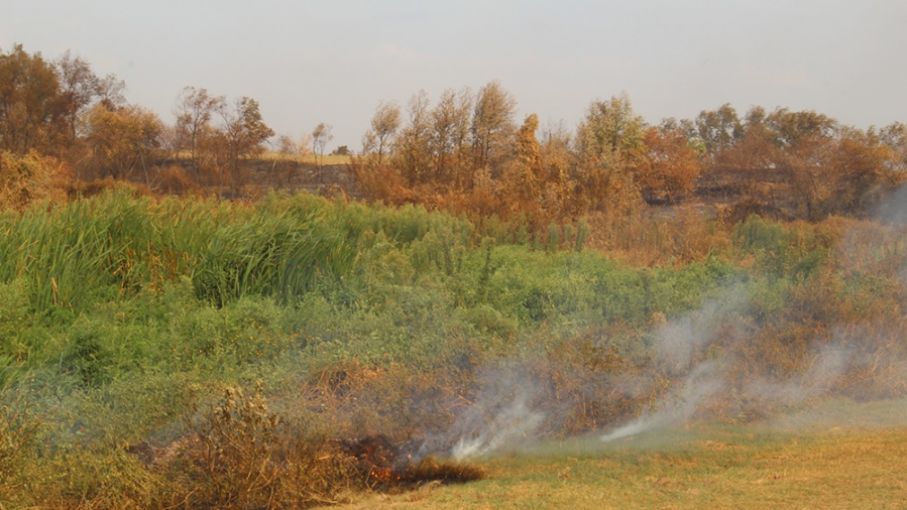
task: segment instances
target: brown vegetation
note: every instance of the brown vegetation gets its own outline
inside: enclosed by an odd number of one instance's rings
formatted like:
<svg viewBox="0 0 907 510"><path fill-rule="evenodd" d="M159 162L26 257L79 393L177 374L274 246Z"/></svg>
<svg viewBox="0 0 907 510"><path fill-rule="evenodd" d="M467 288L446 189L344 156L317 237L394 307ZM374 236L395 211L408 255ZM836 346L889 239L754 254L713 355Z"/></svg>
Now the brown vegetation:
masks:
<svg viewBox="0 0 907 510"><path fill-rule="evenodd" d="M509 95L493 82L475 95L446 91L433 108L424 92L413 97L409 106L409 123L398 132L400 110L384 104L378 111L366 136L362 154L352 165L365 195L393 204L412 202L450 209L480 219L491 215L528 222L535 231L544 231L551 224L570 223L587 214L601 214L614 218L632 216L646 204L661 205L703 200L726 208L723 218L737 223L751 213L816 221L833 214L861 214L871 209L881 195L907 178L907 167L904 163L904 126L898 123L883 129L856 130L816 112L779 109L769 113L756 106L741 121L730 105L701 113L694 121L669 119L657 126L649 126L634 113L626 97L594 102L572 137L562 132L547 131L541 141L537 140L538 118L531 114L517 130L513 121L514 104Z"/></svg>
<svg viewBox="0 0 907 510"><path fill-rule="evenodd" d="M23 155L19 155L9 152L0 152L0 208L8 208L21 210L33 202L45 200L53 202L65 200L72 185L72 178L71 173L65 165L54 158L31 151Z"/></svg>
<svg viewBox="0 0 907 510"><path fill-rule="evenodd" d="M491 216L524 223L541 236L553 225L569 225L589 214L620 218L635 217L645 205L670 205L701 201L719 208L724 220L738 222L751 213L816 221L833 214L859 214L870 209L883 192L904 181L907 170L907 129L899 122L883 128L854 129L818 112L754 107L741 118L730 104L702 113L690 121L669 119L652 126L635 114L626 96L592 103L573 134L561 129L540 129L537 115L530 115L518 126L515 98L494 81L474 92L446 90L433 105L424 91L412 97L405 115L395 103L380 104L350 169L358 182L335 187L309 183L301 187L326 189L396 204L415 202L467 214L481 222ZM264 123L257 100L243 96L233 103L202 88L186 87L179 98L175 124L171 128L146 109L128 104L122 94L124 84L112 76L99 77L85 61L67 54L54 63L16 46L0 56L0 149L21 158L31 151L55 157L84 181L108 177L135 181L165 194L206 189L231 198L255 193L262 187L285 187L306 171L304 165L271 174L253 171L264 144L275 133ZM321 167L332 135L330 126L321 122L312 133L310 142L297 143L283 135L277 142L285 158L312 144L316 166ZM321 175L339 172L334 167L320 170ZM333 153L348 153L344 146Z"/></svg>
<svg viewBox="0 0 907 510"><path fill-rule="evenodd" d="M312 425L303 421L288 419L272 412L259 391L250 396L235 388L228 388L219 404L207 411L188 427L190 434L162 448L156 448L146 443L131 446L127 450L160 477L154 497L154 507L239 509L260 508L301 508L347 501L354 491L371 490L393 492L431 482L460 483L484 478L482 469L463 464L426 458L417 459L387 437L378 435L352 439L332 437L312 429Z"/></svg>

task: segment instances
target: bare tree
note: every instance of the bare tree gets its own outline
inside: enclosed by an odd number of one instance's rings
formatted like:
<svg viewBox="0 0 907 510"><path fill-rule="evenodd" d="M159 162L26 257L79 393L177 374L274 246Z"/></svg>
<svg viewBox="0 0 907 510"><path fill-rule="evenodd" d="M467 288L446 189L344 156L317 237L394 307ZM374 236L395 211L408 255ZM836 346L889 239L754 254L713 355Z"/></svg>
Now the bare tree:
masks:
<svg viewBox="0 0 907 510"><path fill-rule="evenodd" d="M259 103L254 99L247 97L240 97L230 108L224 107L220 111L223 122L223 135L228 158L233 175L233 186L239 186L241 182L239 163L241 159L260 153L263 149L262 144L274 134L273 130L264 123L260 110Z"/></svg>
<svg viewBox="0 0 907 510"><path fill-rule="evenodd" d="M299 153L299 147L297 143L293 139L293 138L287 135L281 135L277 140L277 152L283 156L291 156L295 155Z"/></svg>
<svg viewBox="0 0 907 510"><path fill-rule="evenodd" d="M332 132L332 126L329 125L322 122L315 127L312 133L312 143L314 151L315 152L318 166L322 166L324 154L327 144L334 138Z"/></svg>
<svg viewBox="0 0 907 510"><path fill-rule="evenodd" d="M58 72L61 100L65 112L66 126L69 138L69 143L74 143L78 135L79 118L93 106L98 103L103 103L106 108L114 109L125 105L125 98L123 94L125 83L114 75L108 75L102 78L95 74L88 63L80 57L74 56L68 50L56 63Z"/></svg>
<svg viewBox="0 0 907 510"><path fill-rule="evenodd" d="M471 130L474 152L475 165L480 168L489 166L493 170L505 159L515 128L513 119L516 107L516 100L497 82L491 82L480 89L476 99Z"/></svg>
<svg viewBox="0 0 907 510"><path fill-rule="evenodd" d="M308 155L313 154L313 146L312 137L311 133L305 133L299 140L297 145L299 154L304 156Z"/></svg>
<svg viewBox="0 0 907 510"><path fill-rule="evenodd" d="M409 121L398 137L396 151L400 159L400 165L403 176L411 183L421 182L426 176L425 174L431 163L431 150L430 150L432 131L430 104L426 91L421 91L410 98L408 110Z"/></svg>
<svg viewBox="0 0 907 510"><path fill-rule="evenodd" d="M401 124L401 114L399 106L393 103L387 103L381 102L372 117L370 129L365 135L363 139L363 153L374 153L377 157L377 164L381 165L385 153L389 151L392 142Z"/></svg>
<svg viewBox="0 0 907 510"><path fill-rule="evenodd" d="M447 181L454 179L460 181L462 161L469 137L472 99L467 89L458 94L452 90L445 90L432 113L433 132L431 141L432 151L435 161L435 172L440 179Z"/></svg>
<svg viewBox="0 0 907 510"><path fill-rule="evenodd" d="M177 120L176 124L178 135L182 140L181 147L190 149L190 158L197 167L198 159L198 150L204 135L211 130L210 123L214 114L225 109L225 98L221 96L211 96L205 88L186 87L182 91L177 108Z"/></svg>

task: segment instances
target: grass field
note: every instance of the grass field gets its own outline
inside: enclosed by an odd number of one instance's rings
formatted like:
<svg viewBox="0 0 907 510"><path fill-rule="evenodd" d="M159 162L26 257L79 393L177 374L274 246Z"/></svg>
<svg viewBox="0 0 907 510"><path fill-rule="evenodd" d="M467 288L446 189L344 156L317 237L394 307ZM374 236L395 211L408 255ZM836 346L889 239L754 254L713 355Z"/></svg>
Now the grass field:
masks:
<svg viewBox="0 0 907 510"><path fill-rule="evenodd" d="M270 151L266 151L260 155L260 159L265 160L293 161L302 164L319 164L331 166L332 165L348 165L351 161L351 156L347 155L339 155L327 154L320 156L313 154L295 155L297 154L288 155Z"/></svg>
<svg viewBox="0 0 907 510"><path fill-rule="evenodd" d="M732 427L700 426L670 433L660 432L619 442L605 447L593 440L546 444L540 452L508 455L481 463L490 472L487 480L459 486L426 486L416 492L393 496L377 495L340 508L378 508L437 509L479 508L546 509L564 508L581 509L820 508L824 509L883 508L904 508L907 503L907 428L844 429L835 427L796 433Z"/></svg>

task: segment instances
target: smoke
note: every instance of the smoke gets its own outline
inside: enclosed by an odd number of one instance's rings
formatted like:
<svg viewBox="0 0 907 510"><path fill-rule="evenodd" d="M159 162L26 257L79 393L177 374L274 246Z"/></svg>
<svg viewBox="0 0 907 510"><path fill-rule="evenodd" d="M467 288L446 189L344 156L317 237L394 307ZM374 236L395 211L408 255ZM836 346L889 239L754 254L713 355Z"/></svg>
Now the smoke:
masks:
<svg viewBox="0 0 907 510"><path fill-rule="evenodd" d="M649 369L671 376L681 375L679 383L674 385L655 405L638 417L609 431L600 437L602 441L608 442L636 435L650 430L669 426L686 421L693 417L702 404L726 388L727 384L722 375L725 370L722 363L704 355L715 344L732 342L740 333L727 319L734 316L747 305L746 293L741 285L732 285L718 293L718 297L707 301L697 310L673 319L655 328L653 335L654 365ZM644 388L642 392L652 392L654 388Z"/></svg>
<svg viewBox="0 0 907 510"><path fill-rule="evenodd" d="M437 452L444 452L457 460L486 456L491 453L512 448L528 440L537 438L543 424L550 415L557 413L556 406L544 394L543 389L527 365L511 362L486 368L478 378L478 392L473 402L459 414L451 427L444 433L429 437L422 445L420 455Z"/></svg>
<svg viewBox="0 0 907 510"><path fill-rule="evenodd" d="M681 326L667 326L660 329L662 341L708 350L708 346L723 340L720 358L699 362L649 410L639 417L612 429L599 437L602 442L609 442L654 430L674 427L688 422L699 413L708 411L713 399L720 402L725 412L734 415L744 415L754 410L762 412L800 410L838 392L862 400L899 397L907 393L903 375L907 373L907 357L903 351L903 333L896 325L842 326L835 329L830 338L816 338L804 357L805 368L802 372L772 377L760 376L736 377L741 369L741 351L745 345L741 340L724 341L723 337L715 336L717 329L705 330L687 325L700 323L692 317L701 314L715 321L734 321L736 316L730 314L719 320L715 315L716 309L709 303L701 311L675 320ZM703 331L697 341L688 337L687 333L698 330ZM667 331L684 333L677 337L663 336ZM682 351L680 357L669 361L687 358L688 352Z"/></svg>
<svg viewBox="0 0 907 510"><path fill-rule="evenodd" d="M655 411L648 413L630 422L620 426L601 436L602 442L608 442L636 435L652 429L661 428L685 421L691 418L702 402L714 395L722 389L723 383L716 369L716 363L702 363L686 378L681 386L680 391L663 400Z"/></svg>
<svg viewBox="0 0 907 510"><path fill-rule="evenodd" d="M483 456L517 442L534 436L544 419L544 414L529 408L528 399L525 394L519 394L512 403L494 415L490 423L480 429L477 434L472 433L460 438L451 450L451 456L457 460Z"/></svg>
<svg viewBox="0 0 907 510"><path fill-rule="evenodd" d="M496 452L525 448L547 433L561 431L563 425L576 408L577 400L589 402L608 398L628 400L639 399L656 391L660 383L657 377L625 374L605 375L581 371L580 367L552 366L556 363L549 360L537 362L511 362L486 368L479 378L477 395L473 403L460 413L448 431L427 441L422 450L442 452L458 460L487 456ZM667 373L688 373L683 384L651 412L616 429L609 434L610 438L625 437L653 427L666 425L689 418L703 401L717 393L722 387L717 363L708 362L693 364L725 327L723 319L745 301L740 287L732 287L703 305L699 310L661 325L651 334L655 363ZM576 383L576 394L568 395L558 391L552 374L564 374Z"/></svg>
<svg viewBox="0 0 907 510"><path fill-rule="evenodd" d="M690 420L712 396L733 397L739 411L746 411L745 407L765 409L803 406L830 395L837 387L863 399L881 396L896 397L907 393L902 377L907 371L907 357L903 351L904 333L896 324L847 325L834 327L830 338L815 338L808 349L806 370L799 374L769 378L762 376L746 378L741 382L732 380L745 344L733 339L734 332L718 331L721 324L732 322L748 305L743 293L730 289L721 299L707 302L698 310L670 321L657 329L654 346L657 362L670 372L682 371L700 353L716 343L722 343L721 359L700 361L680 381L678 391L670 391L650 410L638 418L612 429L599 438L606 443L650 430L673 426ZM903 228L907 223L907 184L881 202L874 214L876 220L895 229L891 252L897 253L898 243L903 243ZM837 248L843 260L867 258L862 250L866 244L881 244L880 233L875 226L858 225L846 232ZM907 263L903 262L895 277L907 286Z"/></svg>
<svg viewBox="0 0 907 510"><path fill-rule="evenodd" d="M753 288L735 281L704 302L698 309L655 325L645 337L650 357L639 373L593 374L570 374L574 379L595 378L581 383L581 398L624 398L650 404L637 407L637 412L612 415L612 422L598 427L597 441L611 442L652 431L676 427L701 417L721 416L748 420L798 414L802 423L808 423L809 409L838 394L861 402L907 396L907 349L904 327L907 318L890 315L863 323L834 322L834 317L819 319L828 332L781 339L772 328L775 317L761 316L750 296ZM558 430L558 424L565 422L577 401L555 399L550 389L551 380L517 363L487 369L479 382L477 398L457 418L452 427L433 442L434 448L458 459L480 457L507 450L532 448L534 441ZM855 222L838 242L835 262L848 272L895 277L907 287L907 264L903 256L903 227L907 226L907 185L880 203L873 217L878 222ZM778 359L759 359L776 347ZM572 367L550 367L551 371L576 369Z"/></svg>
<svg viewBox="0 0 907 510"><path fill-rule="evenodd" d="M879 204L874 212L873 216L880 221L887 224L902 226L907 225L907 184L902 185L883 200Z"/></svg>
<svg viewBox="0 0 907 510"><path fill-rule="evenodd" d="M715 340L718 330L728 315L745 304L746 300L743 291L737 287L730 287L720 293L720 297L708 301L696 311L667 322L656 329L654 333L654 346L656 361L670 372L686 371L696 355Z"/></svg>
<svg viewBox="0 0 907 510"><path fill-rule="evenodd" d="M883 201L879 204L874 216L881 222L892 226L898 229L902 229L907 226L907 184L903 184ZM907 286L907 260L899 272L899 278L903 285Z"/></svg>
<svg viewBox="0 0 907 510"><path fill-rule="evenodd" d="M888 200L883 203L879 216L890 223L901 228L907 226L907 184L905 184ZM907 286L907 262L906 260L899 273L899 278L903 285Z"/></svg>
<svg viewBox="0 0 907 510"><path fill-rule="evenodd" d="M798 405L829 392L840 377L844 375L851 364L854 351L851 347L843 343L835 342L816 348L811 365L803 374L791 377L780 382L765 380L757 380L745 387L746 395L750 401L760 401L770 404L774 403L789 406Z"/></svg>

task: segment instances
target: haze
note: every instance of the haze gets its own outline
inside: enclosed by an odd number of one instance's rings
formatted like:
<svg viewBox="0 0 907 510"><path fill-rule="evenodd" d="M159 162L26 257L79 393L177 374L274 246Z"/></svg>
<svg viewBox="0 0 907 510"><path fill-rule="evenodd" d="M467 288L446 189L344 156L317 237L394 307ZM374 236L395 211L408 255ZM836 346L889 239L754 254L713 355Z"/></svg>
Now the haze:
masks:
<svg viewBox="0 0 907 510"><path fill-rule="evenodd" d="M637 111L652 122L666 116L686 117L728 101L741 110L755 104L817 110L860 127L907 118L907 71L900 55L907 44L907 4L900 1L741 1L710 2L703 0L630 2L557 1L488 1L428 2L411 0L363 1L246 2L236 1L160 2L5 0L0 11L0 44L5 50L17 42L52 59L68 49L92 63L98 74L115 73L126 81L129 101L150 107L171 123L175 98L182 87L193 84L227 96L249 95L260 101L265 119L279 133L298 137L322 121L334 125L335 145L348 144L356 150L375 105L386 98L403 104L412 93L423 88L435 98L444 88L476 87L496 79L519 100L520 113L538 112L543 122L574 126L591 100L627 92Z"/></svg>

